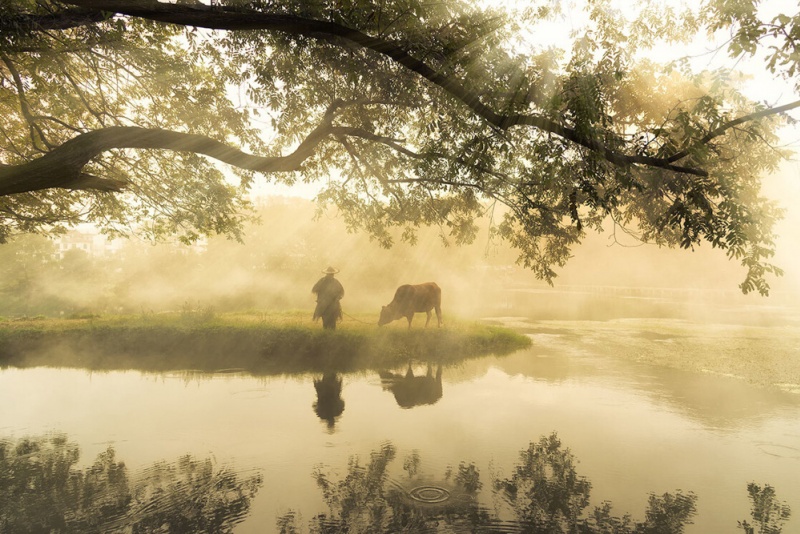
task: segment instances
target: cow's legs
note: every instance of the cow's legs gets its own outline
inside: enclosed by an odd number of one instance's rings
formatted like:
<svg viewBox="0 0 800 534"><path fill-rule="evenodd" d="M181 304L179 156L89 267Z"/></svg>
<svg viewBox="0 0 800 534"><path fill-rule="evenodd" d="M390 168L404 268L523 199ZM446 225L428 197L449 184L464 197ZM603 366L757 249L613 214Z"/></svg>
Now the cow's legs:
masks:
<svg viewBox="0 0 800 534"><path fill-rule="evenodd" d="M430 310L427 310L426 315L427 313L427 317L426 321L425 326L427 328L432 315Z"/></svg>
<svg viewBox="0 0 800 534"><path fill-rule="evenodd" d="M410 330L413 317L413 313L412 313L408 315L407 316L408 323L408 327Z"/></svg>
<svg viewBox="0 0 800 534"><path fill-rule="evenodd" d="M441 307L436 305L435 309L438 325L436 326L441 327L442 325L442 318ZM429 318L430 316L430 312L428 312L429 314Z"/></svg>

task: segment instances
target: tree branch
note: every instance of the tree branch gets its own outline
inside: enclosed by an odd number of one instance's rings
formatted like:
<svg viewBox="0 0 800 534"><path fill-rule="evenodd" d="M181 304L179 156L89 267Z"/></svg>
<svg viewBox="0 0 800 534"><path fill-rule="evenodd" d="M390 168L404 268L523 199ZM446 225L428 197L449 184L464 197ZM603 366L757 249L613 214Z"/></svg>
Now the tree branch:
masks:
<svg viewBox="0 0 800 534"><path fill-rule="evenodd" d="M58 12L43 15L23 14L16 14L5 17L0 24L0 32L5 33L25 33L34 31L55 30L62 30L86 26L111 18L111 14L93 9L76 8L78 9L65 9Z"/></svg>
<svg viewBox="0 0 800 534"><path fill-rule="evenodd" d="M771 115L780 114L793 109L800 107L800 100L781 106L767 109L740 117L730 121L710 132L691 146L694 148L706 144L715 138L722 135L732 128L740 124ZM685 149L667 158L668 162L675 162L687 156L691 149Z"/></svg>
<svg viewBox="0 0 800 534"><path fill-rule="evenodd" d="M44 152L45 150L39 147L36 138L37 133L40 139L48 149L52 148L45 136L41 128L37 123L31 112L29 104L27 99L23 82L21 76L9 58L4 54L0 54L0 60L6 67L11 75L17 90L21 113L25 119L29 126L29 131L32 144L35 149Z"/></svg>
<svg viewBox="0 0 800 534"><path fill-rule="evenodd" d="M698 176L709 176L704 169L673 164L689 155L691 149L685 149L674 154L655 157L638 154L624 154L609 147L600 139L580 134L574 129L542 116L513 113L508 114L498 113L482 102L479 94L465 87L459 79L438 72L425 62L414 57L400 44L331 22L308 19L292 15L273 14L237 7L162 3L155 0L66 0L82 8L48 16L26 15L31 20L36 20L39 28L65 28L105 20L113 13L179 25L221 30L268 30L309 37L335 43L344 42L379 53L414 72L444 90L494 127L504 130L516 126L527 126L551 133L602 155L606 160L618 166L643 165ZM741 117L711 132L691 146L699 146L722 134L732 126L797 107L798 102Z"/></svg>
<svg viewBox="0 0 800 534"><path fill-rule="evenodd" d="M345 41L363 48L372 50L389 58L438 86L460 101L493 126L504 130L516 126L529 126L551 133L601 154L608 161L620 166L638 164L701 176L708 176L706 170L674 165L666 158L658 158L641 155L628 155L617 152L606 146L601 140L583 136L573 129L541 116L497 113L488 106L481 102L479 94L464 87L461 81L454 77L441 74L424 62L413 57L401 45L379 37L374 37L336 23L303 18L292 15L272 14L226 6L218 6L171 4L150 0L68 0L73 4L87 8L113 12L120 14L179 25L200 27L218 30L269 30L310 37L334 43Z"/></svg>
<svg viewBox="0 0 800 534"><path fill-rule="evenodd" d="M118 191L125 185L121 182L92 176L82 173L83 168L90 160L104 152L114 149L155 149L190 152L205 155L236 167L259 172L286 172L299 170L303 162L312 155L316 147L331 131L332 110L328 112L320 125L313 130L291 154L284 156L264 157L248 154L217 141L201 135L181 133L167 130L120 126L104 128L80 134L44 155L25 164L0 166L0 197L14 194L51 188L90 189L105 191Z"/></svg>

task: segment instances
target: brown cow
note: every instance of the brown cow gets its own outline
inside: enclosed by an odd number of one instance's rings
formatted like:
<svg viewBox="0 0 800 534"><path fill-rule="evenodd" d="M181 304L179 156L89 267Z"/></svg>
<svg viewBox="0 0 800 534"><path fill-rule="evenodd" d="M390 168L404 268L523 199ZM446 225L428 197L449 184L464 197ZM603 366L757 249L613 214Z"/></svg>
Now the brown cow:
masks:
<svg viewBox="0 0 800 534"><path fill-rule="evenodd" d="M435 309L439 328L442 324L441 309L441 290L437 284L432 282L422 284L416 285L401 285L397 290L391 303L382 307L378 324L382 326L402 317L406 317L410 328L414 313L421 312L427 313L426 328L431 318L431 310Z"/></svg>

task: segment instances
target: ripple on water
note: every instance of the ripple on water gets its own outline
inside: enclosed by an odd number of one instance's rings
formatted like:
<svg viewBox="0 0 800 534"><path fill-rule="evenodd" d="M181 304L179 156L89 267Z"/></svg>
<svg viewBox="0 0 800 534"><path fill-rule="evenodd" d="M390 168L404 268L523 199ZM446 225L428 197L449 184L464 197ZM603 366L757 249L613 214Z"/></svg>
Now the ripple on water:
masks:
<svg viewBox="0 0 800 534"><path fill-rule="evenodd" d="M792 459L800 459L800 449L794 447L772 443L760 443L756 446L764 453L776 457Z"/></svg>
<svg viewBox="0 0 800 534"><path fill-rule="evenodd" d="M433 485L425 485L412 488L408 493L411 498L417 501L425 503L442 503L446 501L450 498L450 492L446 489L442 487Z"/></svg>

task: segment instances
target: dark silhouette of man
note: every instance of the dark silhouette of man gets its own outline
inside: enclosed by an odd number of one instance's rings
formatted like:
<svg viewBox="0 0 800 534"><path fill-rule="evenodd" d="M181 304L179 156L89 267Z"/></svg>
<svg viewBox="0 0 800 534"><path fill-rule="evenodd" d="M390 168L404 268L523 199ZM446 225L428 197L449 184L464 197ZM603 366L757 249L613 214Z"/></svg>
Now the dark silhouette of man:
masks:
<svg viewBox="0 0 800 534"><path fill-rule="evenodd" d="M329 266L328 268L322 271L326 276L322 277L313 287L311 292L317 296L317 302L313 317L314 321L321 317L323 322L323 328L328 329L335 329L337 320L342 319L342 310L340 302L344 295L344 289L340 282L333 277L339 270Z"/></svg>
<svg viewBox="0 0 800 534"><path fill-rule="evenodd" d="M342 380L335 372L325 372L321 379L313 379L314 386L317 394L317 401L312 404L314 410L318 417L327 423L327 428L329 433L333 433L335 429L335 424L337 419L344 411L345 403L341 396L342 388Z"/></svg>

